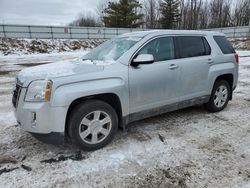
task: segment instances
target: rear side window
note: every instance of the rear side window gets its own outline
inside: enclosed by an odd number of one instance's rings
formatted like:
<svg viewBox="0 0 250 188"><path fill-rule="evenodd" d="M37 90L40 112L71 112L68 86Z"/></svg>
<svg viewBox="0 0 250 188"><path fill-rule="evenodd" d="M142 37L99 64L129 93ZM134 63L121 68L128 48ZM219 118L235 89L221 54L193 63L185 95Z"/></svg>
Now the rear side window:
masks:
<svg viewBox="0 0 250 188"><path fill-rule="evenodd" d="M178 57L180 58L184 58L201 56L210 55L211 53L211 49L205 37L195 36L178 36L180 37L176 37L176 42L178 49Z"/></svg>
<svg viewBox="0 0 250 188"><path fill-rule="evenodd" d="M235 53L235 51L231 44L230 43L226 38L227 37L221 36L214 36L214 39L220 48L224 55L225 54L231 54Z"/></svg>

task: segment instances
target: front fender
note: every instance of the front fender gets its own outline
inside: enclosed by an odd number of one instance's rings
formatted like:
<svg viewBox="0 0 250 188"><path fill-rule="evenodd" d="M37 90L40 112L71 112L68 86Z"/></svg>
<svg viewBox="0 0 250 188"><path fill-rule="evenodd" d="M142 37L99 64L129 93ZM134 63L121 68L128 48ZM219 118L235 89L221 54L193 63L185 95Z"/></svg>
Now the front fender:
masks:
<svg viewBox="0 0 250 188"><path fill-rule="evenodd" d="M119 78L113 77L115 78L100 79L85 81L66 84L57 87L53 93L52 95L51 104L54 107L69 107L71 103L75 100L79 98L95 95L101 94L110 93L116 94L119 98L121 103L123 115L127 115L128 113L128 89L125 82L120 78Z"/></svg>

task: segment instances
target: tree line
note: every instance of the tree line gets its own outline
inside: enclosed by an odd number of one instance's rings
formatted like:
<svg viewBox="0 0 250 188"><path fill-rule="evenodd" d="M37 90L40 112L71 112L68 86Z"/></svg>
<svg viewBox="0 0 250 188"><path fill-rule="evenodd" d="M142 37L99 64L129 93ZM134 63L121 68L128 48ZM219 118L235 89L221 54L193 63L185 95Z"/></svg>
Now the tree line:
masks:
<svg viewBox="0 0 250 188"><path fill-rule="evenodd" d="M107 0L100 3L96 10L96 14L92 13L81 13L76 20L69 24L72 26L79 26L98 27L102 26L107 27L115 27L132 28L141 27L151 29L200 29L213 28L237 26L245 26L250 24L250 0L176 0L146 0L142 1L134 0Z"/></svg>

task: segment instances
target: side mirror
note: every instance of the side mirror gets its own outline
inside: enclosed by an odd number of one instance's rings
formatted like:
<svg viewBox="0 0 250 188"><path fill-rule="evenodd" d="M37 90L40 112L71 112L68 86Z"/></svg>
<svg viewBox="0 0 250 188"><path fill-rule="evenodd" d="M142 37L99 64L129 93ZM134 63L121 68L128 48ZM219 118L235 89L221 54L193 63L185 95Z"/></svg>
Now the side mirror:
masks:
<svg viewBox="0 0 250 188"><path fill-rule="evenodd" d="M134 58L131 64L133 66L138 66L140 64L152 64L154 62L154 58L153 55L149 54L142 54L138 55L135 59Z"/></svg>

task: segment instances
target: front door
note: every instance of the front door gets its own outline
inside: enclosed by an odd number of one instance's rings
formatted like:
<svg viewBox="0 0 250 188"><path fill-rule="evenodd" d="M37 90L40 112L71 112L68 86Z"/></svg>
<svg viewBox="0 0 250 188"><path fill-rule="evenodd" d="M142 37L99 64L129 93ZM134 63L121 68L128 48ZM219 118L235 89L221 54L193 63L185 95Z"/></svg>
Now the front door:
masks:
<svg viewBox="0 0 250 188"><path fill-rule="evenodd" d="M152 54L154 58L154 64L140 65L137 67L129 66L129 83L130 105L130 114L140 112L152 109L174 103L178 101L179 80L180 72L179 67L178 60L175 60L175 54L174 41L172 37L159 37L161 38L156 38L148 42L145 46L141 48L135 56L136 57L141 54Z"/></svg>

